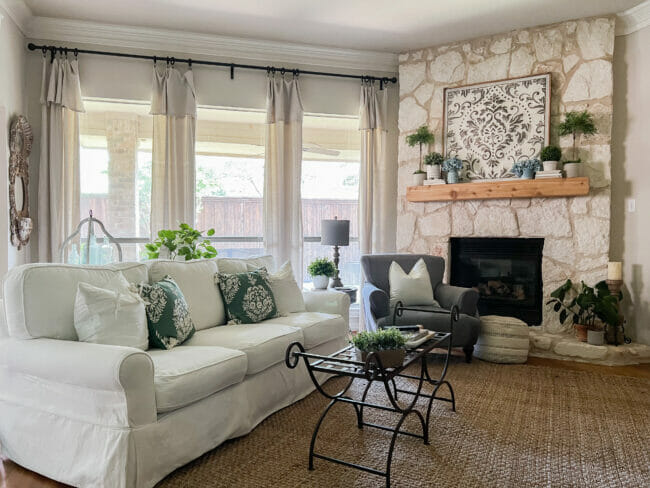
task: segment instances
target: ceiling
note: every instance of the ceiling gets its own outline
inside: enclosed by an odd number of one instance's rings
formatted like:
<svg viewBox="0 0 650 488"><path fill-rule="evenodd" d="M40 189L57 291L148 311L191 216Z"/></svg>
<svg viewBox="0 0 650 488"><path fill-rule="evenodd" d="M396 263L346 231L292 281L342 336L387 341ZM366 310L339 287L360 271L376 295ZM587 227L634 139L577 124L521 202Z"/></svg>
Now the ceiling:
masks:
<svg viewBox="0 0 650 488"><path fill-rule="evenodd" d="M397 52L498 33L517 28L542 25L564 20L620 12L640 4L644 0L446 0L253 0L24 0L34 16L52 17L145 27L162 28L200 33L318 45L342 48L392 52Z"/></svg>

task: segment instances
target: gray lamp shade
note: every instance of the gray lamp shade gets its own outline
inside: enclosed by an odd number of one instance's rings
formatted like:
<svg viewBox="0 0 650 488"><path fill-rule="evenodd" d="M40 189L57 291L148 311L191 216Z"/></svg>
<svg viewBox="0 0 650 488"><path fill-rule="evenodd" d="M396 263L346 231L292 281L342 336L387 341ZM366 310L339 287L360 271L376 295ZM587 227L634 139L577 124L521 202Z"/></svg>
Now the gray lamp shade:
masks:
<svg viewBox="0 0 650 488"><path fill-rule="evenodd" d="M329 220L321 220L321 244L335 246L349 246L349 236L350 220L327 219Z"/></svg>

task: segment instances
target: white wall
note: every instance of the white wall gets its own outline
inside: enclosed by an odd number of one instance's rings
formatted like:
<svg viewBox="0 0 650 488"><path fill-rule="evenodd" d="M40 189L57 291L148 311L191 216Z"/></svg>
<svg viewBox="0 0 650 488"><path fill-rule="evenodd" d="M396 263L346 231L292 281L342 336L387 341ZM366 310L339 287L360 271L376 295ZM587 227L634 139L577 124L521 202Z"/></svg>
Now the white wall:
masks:
<svg viewBox="0 0 650 488"><path fill-rule="evenodd" d="M0 276L4 275L8 268L27 261L29 254L29 249L18 250L10 244L8 212L8 146L7 142L11 120L17 115L24 114L25 101L24 84L24 72L26 49L23 35L8 15L0 8L0 74L0 112L4 112L6 120L0 121L2 125L0 137L4 139L4 143L0 142L0 193L0 256ZM32 155L30 159L32 173L38 165L37 161ZM36 196L32 192L31 199Z"/></svg>
<svg viewBox="0 0 650 488"><path fill-rule="evenodd" d="M650 235L650 131L650 91L648 87L650 76L650 25L629 35L616 37L614 57L614 110L612 144L612 202L611 259L624 261L624 278L627 295L626 317L628 321L627 331L638 341L650 344ZM633 213L626 210L626 199L635 199L637 210Z"/></svg>
<svg viewBox="0 0 650 488"><path fill-rule="evenodd" d="M148 61L88 55L79 55L82 94L86 97L111 98L129 100L150 100L150 94L153 62ZM266 72L236 69L234 81L230 79L229 69L194 65L193 70L199 105L228 106L264 109L266 93ZM357 115L360 85L358 80L301 75L301 87L305 112ZM40 87L41 53L32 52L27 55L26 73L28 100L28 112L37 138L40 134L40 109L38 101ZM390 85L390 116L391 124L388 151L394 166L392 178L396 180L397 170L397 132L398 86ZM395 213L383 217L395 226L396 217ZM35 193L37 186L37 178L33 177L31 187ZM302 70L315 68L310 66L292 66ZM34 245L32 259L37 260L37 249ZM179 57L192 57L185 53L172 53ZM53 44L35 39L36 44ZM165 53L147 52L146 54L169 55ZM365 73L386 76L386 73ZM38 143L33 152L38 155ZM384 197L395 199L395 194ZM86 46L92 49L98 49L98 46ZM179 64L182 71L187 65ZM317 71L327 71L320 67ZM81 48L85 46L74 45Z"/></svg>

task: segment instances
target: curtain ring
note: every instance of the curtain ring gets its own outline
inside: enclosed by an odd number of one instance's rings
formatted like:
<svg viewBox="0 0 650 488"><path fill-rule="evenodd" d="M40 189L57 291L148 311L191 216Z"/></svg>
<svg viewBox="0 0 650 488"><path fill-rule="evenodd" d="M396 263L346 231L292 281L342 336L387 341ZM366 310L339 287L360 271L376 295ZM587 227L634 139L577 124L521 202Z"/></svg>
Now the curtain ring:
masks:
<svg viewBox="0 0 650 488"><path fill-rule="evenodd" d="M175 58L173 57L171 57L171 65L174 66L175 62Z"/></svg>
<svg viewBox="0 0 650 488"><path fill-rule="evenodd" d="M76 60L78 58L78 54L79 52L77 48L75 48L74 51L74 56Z"/></svg>
<svg viewBox="0 0 650 488"><path fill-rule="evenodd" d="M43 57L46 57L47 52L47 48L48 47L44 46L41 48Z"/></svg>
<svg viewBox="0 0 650 488"><path fill-rule="evenodd" d="M192 60L190 57L188 60L188 66L191 70L192 66Z"/></svg>
<svg viewBox="0 0 650 488"><path fill-rule="evenodd" d="M286 72L285 68L283 66L280 70L281 75L283 75L284 76Z"/></svg>
<svg viewBox="0 0 650 488"><path fill-rule="evenodd" d="M299 69L294 69L293 71L292 69L294 79L297 79L299 76Z"/></svg>
<svg viewBox="0 0 650 488"><path fill-rule="evenodd" d="M157 62L157 56L154 55L153 58L154 66L156 66Z"/></svg>

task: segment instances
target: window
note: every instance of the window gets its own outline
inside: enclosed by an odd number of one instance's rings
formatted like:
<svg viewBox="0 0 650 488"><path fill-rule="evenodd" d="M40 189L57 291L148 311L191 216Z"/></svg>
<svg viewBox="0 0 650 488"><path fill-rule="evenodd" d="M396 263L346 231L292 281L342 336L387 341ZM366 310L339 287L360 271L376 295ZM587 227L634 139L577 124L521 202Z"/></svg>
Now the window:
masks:
<svg viewBox="0 0 650 488"><path fill-rule="evenodd" d="M84 100L86 112L79 115L80 139L80 218L86 218L90 209L114 237L145 241L149 240L150 199L151 191L151 154L153 123L148 104L92 100ZM131 242L122 242L124 260L137 260L140 256L142 244Z"/></svg>
<svg viewBox="0 0 650 488"><path fill-rule="evenodd" d="M200 230L215 229L214 244L221 256L243 257L260 254L263 247L263 211L265 111L218 108L198 108L196 146L196 227Z"/></svg>
<svg viewBox="0 0 650 488"><path fill-rule="evenodd" d="M347 285L360 284L358 228L358 205L360 162L360 138L358 130L358 119L354 117L312 114L304 116L303 128L302 200L304 247L304 282L311 280L306 270L308 264L316 257L332 257L332 247L320 245L320 234L321 220L335 218L350 220L350 246L340 248L340 272L343 283Z"/></svg>

